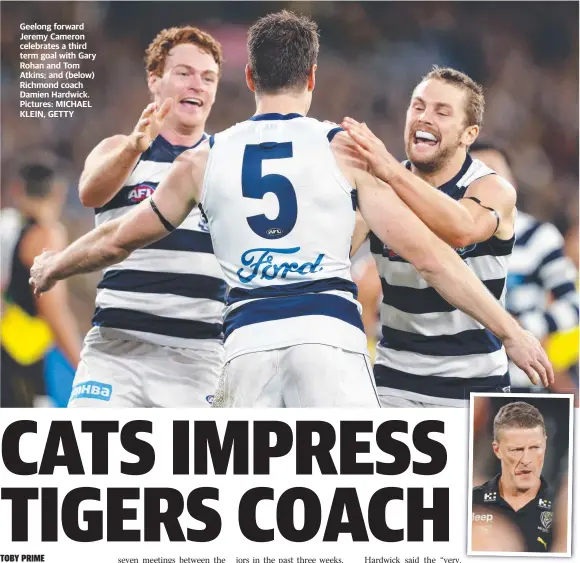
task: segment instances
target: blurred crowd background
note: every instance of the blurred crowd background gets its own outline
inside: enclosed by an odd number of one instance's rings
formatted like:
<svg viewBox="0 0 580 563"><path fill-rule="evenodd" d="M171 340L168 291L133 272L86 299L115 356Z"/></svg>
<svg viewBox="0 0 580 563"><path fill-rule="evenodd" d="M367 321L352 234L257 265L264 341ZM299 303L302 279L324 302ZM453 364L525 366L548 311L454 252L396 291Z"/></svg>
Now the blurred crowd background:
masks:
<svg viewBox="0 0 580 563"><path fill-rule="evenodd" d="M486 109L481 140L490 140L507 150L517 181L519 208L555 224L565 238L569 254L578 266L578 3L566 2L98 2L11 2L2 4L1 84L2 88L2 208L12 204L8 181L16 162L35 151L49 151L59 158L59 170L69 186L63 219L71 240L93 228L94 214L78 201L77 182L87 154L102 138L119 133L129 133L149 99L144 72L143 51L154 36L165 26L192 24L212 33L223 45L225 62L217 98L207 127L213 133L248 118L254 111L254 98L245 85L243 69L246 62L245 35L249 24L263 14L285 8L312 15L321 28L321 48L312 116L339 122L345 114L367 122L395 155L404 159L402 136L407 105L414 86L434 64L458 68L485 86ZM95 70L95 80L85 80L93 108L78 109L72 119L25 119L19 117L20 27L21 23L84 23L89 52L97 53L96 62L83 61L82 70ZM70 280L71 303L83 331L89 330L98 275L87 275Z"/></svg>

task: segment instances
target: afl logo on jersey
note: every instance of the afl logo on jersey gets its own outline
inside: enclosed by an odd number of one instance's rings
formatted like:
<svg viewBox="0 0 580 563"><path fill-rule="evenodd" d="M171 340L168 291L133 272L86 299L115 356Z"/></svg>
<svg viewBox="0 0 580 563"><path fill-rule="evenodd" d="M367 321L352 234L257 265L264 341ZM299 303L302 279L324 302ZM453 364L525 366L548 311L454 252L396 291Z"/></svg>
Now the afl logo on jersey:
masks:
<svg viewBox="0 0 580 563"><path fill-rule="evenodd" d="M132 203L138 203L144 200L148 197L154 193L156 186L151 184L143 183L131 189L128 195L128 201Z"/></svg>
<svg viewBox="0 0 580 563"><path fill-rule="evenodd" d="M279 236L283 234L283 233L282 229L278 228L269 228L268 230L267 228L266 234L272 236Z"/></svg>

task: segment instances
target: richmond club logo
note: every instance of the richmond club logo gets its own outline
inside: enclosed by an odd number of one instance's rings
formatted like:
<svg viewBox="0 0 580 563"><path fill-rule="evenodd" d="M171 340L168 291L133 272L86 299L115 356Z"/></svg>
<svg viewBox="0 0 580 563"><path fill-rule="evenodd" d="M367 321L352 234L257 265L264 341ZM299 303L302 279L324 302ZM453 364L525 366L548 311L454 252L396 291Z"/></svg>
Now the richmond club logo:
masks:
<svg viewBox="0 0 580 563"><path fill-rule="evenodd" d="M549 529L552 523L553 517L553 512L549 511L545 511L541 513L541 522L544 528L547 530Z"/></svg>
<svg viewBox="0 0 580 563"><path fill-rule="evenodd" d="M144 200L153 194L155 190L156 186L148 183L143 183L136 186L130 190L127 197L129 202L134 203L138 203Z"/></svg>

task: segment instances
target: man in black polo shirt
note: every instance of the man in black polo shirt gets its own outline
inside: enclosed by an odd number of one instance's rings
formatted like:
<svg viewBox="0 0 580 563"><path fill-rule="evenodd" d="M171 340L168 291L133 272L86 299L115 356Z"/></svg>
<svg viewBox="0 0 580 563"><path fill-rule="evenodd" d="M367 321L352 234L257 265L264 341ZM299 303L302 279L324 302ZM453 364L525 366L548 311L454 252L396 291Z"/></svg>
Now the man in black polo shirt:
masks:
<svg viewBox="0 0 580 563"><path fill-rule="evenodd" d="M506 547L495 549L493 545L497 530L493 530L494 525L499 528L501 520L511 522L521 533L526 552L548 552L551 546L554 494L541 475L546 451L546 431L543 417L537 408L525 402L514 402L503 406L498 412L494 420L494 433L493 450L501 463L501 473L489 481L473 489L472 516L473 531L478 525L487 528L487 551L510 551Z"/></svg>

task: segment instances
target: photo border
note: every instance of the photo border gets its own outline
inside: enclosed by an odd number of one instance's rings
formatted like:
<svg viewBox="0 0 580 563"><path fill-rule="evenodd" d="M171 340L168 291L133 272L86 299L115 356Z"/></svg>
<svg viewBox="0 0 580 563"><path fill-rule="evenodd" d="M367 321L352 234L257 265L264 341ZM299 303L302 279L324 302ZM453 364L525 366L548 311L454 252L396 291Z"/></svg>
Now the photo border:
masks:
<svg viewBox="0 0 580 563"><path fill-rule="evenodd" d="M469 431L468 458L468 502L467 525L467 555L476 557L487 556L516 557L548 557L571 558L572 554L571 548L572 534L572 502L573 480L574 416L574 394L561 393L496 393L472 392L470 396ZM475 397L493 397L521 399L540 398L549 398L554 399L567 398L569 403L568 463L568 487L567 510L567 549L565 553L542 552L513 552L475 551L471 550L472 534L472 524L471 517L472 513L473 467L473 455L474 401Z"/></svg>

